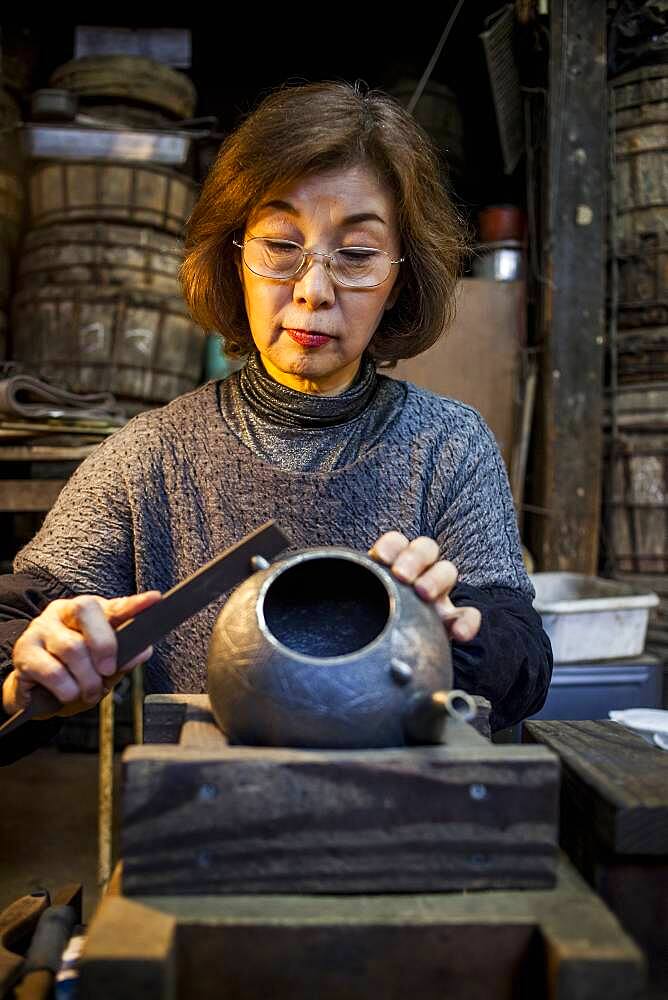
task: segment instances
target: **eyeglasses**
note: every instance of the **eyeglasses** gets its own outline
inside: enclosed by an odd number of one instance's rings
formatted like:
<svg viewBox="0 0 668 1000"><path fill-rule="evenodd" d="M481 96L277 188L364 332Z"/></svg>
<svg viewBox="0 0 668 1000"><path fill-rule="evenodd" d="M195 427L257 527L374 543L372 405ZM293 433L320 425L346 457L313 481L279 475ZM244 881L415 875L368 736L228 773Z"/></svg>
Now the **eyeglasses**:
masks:
<svg viewBox="0 0 668 1000"><path fill-rule="evenodd" d="M233 245L242 250L244 264L256 275L277 280L285 280L296 277L305 265L307 257L318 256L322 258L328 273L338 284L349 287L369 288L382 284L389 276L393 265L398 265L404 261L404 256L394 261L386 251L374 248L354 246L339 248L330 253L316 250L307 250L301 245L292 241L260 237L251 237L243 243L233 240Z"/></svg>

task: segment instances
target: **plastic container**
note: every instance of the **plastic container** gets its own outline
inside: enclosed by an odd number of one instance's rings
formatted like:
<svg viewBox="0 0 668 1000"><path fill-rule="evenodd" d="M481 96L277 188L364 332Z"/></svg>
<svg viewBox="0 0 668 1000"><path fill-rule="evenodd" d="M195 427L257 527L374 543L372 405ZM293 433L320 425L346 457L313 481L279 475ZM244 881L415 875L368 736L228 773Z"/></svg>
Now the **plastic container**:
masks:
<svg viewBox="0 0 668 1000"><path fill-rule="evenodd" d="M536 591L534 607L541 615L544 627L552 643L555 663L571 663L637 656L643 652L650 608L657 606L660 600L654 592L641 592L627 584L583 574L563 572L546 572L530 575Z"/></svg>

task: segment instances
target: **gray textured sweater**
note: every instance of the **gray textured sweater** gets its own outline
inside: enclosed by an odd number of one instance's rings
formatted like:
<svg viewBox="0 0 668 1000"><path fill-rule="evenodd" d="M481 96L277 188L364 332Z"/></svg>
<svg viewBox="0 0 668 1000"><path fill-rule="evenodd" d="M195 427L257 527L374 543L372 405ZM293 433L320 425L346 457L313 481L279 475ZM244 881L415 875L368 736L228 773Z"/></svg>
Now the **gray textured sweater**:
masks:
<svg viewBox="0 0 668 1000"><path fill-rule="evenodd" d="M377 442L355 460L329 471L288 471L259 457L232 431L221 408L221 383L211 382L159 409L141 414L96 449L69 480L37 536L17 555L14 571L57 579L71 593L94 593L109 597L153 588L165 591L271 516L285 529L296 545L343 544L366 551L383 531L398 529L410 537L428 535L438 539L443 556L457 564L462 582L481 588L511 588L531 598L533 591L523 566L515 518L505 468L492 435L475 409L404 383L405 402ZM223 602L222 597L157 644L146 674L147 691L204 691L206 682L206 658L209 633ZM327 426L310 432L328 434Z"/></svg>

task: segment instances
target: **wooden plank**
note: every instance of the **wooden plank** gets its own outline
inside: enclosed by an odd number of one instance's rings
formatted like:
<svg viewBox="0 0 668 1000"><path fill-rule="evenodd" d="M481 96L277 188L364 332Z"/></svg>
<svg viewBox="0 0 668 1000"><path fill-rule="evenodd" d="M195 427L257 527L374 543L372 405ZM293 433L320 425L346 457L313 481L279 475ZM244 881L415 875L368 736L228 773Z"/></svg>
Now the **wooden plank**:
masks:
<svg viewBox="0 0 668 1000"><path fill-rule="evenodd" d="M562 763L562 825L571 825L576 832L592 825L600 844L617 854L668 855L668 755L648 744L639 735L612 721L586 722L561 722L537 721L523 725L527 740L547 746L560 756Z"/></svg>
<svg viewBox="0 0 668 1000"><path fill-rule="evenodd" d="M84 459L95 450L97 444L78 446L16 445L6 445L0 444L0 462L5 461L15 462L20 461L75 461Z"/></svg>
<svg viewBox="0 0 668 1000"><path fill-rule="evenodd" d="M668 756L649 745L636 734L613 722L531 722L524 725L526 737L547 745L562 758L561 843L573 862L616 915L625 929L645 951L657 997L668 995Z"/></svg>
<svg viewBox="0 0 668 1000"><path fill-rule="evenodd" d="M578 0L551 0L550 11L549 118L545 232L542 267L542 354L541 400L533 448L536 458L532 502L549 513L531 518L529 544L540 569L596 573L598 558L602 453L602 398L604 342L607 144L606 7L604 0L583 4Z"/></svg>
<svg viewBox="0 0 668 1000"><path fill-rule="evenodd" d="M221 746L207 734L205 747L151 745L129 748L124 755L123 885L125 894L294 891L309 893L334 892L430 891L461 888L539 887L554 883L559 767L555 755L541 747L494 746L464 725L469 734L447 746L353 751L301 750Z"/></svg>
<svg viewBox="0 0 668 1000"><path fill-rule="evenodd" d="M176 973L175 964L175 918L154 909L145 907L119 896L106 895L89 928L79 966L79 988L81 997L93 997L97 1000L118 1000L118 996L155 998L155 1000L172 1000L175 996ZM122 989L122 981L133 983L130 989Z"/></svg>
<svg viewBox="0 0 668 1000"><path fill-rule="evenodd" d="M164 694L154 694L145 696L143 717L144 743L149 744L159 743L174 744L179 742L181 729L185 718L186 708L190 705L208 708L210 704L208 695Z"/></svg>
<svg viewBox="0 0 668 1000"><path fill-rule="evenodd" d="M184 748L221 751L227 747L227 740L215 721L210 709L190 704L186 706L185 717L181 730L179 744Z"/></svg>
<svg viewBox="0 0 668 1000"><path fill-rule="evenodd" d="M33 511L37 512L46 511L50 509L65 484L65 480L0 480L0 512L22 512Z"/></svg>
<svg viewBox="0 0 668 1000"><path fill-rule="evenodd" d="M266 895L143 897L135 901L115 900L144 913L147 928L155 911L175 922L177 978L175 1000L212 1000L221 996L244 1000L270 996L272 1000L368 1000L369 996L393 1000L409 996L432 1000L509 1000L520 997L564 1000L633 1000L644 987L644 968L641 955L614 918L562 857L555 889L546 891L404 894L361 896ZM90 966L114 949L113 974L118 996L150 995L136 990L137 954L121 906L109 914L107 897L91 926L83 962ZM92 970L82 977L82 1000L104 1000L110 993L96 994L88 990Z"/></svg>

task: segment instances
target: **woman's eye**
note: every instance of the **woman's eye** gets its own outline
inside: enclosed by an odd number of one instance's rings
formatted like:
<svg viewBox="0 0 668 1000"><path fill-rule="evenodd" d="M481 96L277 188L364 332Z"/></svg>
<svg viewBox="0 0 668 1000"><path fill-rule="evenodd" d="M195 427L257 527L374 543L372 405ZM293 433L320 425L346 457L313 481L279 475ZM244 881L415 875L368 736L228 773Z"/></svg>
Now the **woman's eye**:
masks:
<svg viewBox="0 0 668 1000"><path fill-rule="evenodd" d="M370 248L344 248L337 251L342 260L350 264L367 263L377 255L378 251Z"/></svg>
<svg viewBox="0 0 668 1000"><path fill-rule="evenodd" d="M280 253L294 253L298 248L293 242L273 240L267 243L267 247L271 252Z"/></svg>

